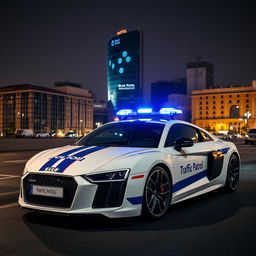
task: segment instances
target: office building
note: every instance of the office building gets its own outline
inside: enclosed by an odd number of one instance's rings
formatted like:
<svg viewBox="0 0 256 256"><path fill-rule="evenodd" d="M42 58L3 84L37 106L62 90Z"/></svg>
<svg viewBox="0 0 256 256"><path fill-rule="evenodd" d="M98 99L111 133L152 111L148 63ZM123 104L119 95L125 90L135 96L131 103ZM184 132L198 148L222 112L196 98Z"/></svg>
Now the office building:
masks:
<svg viewBox="0 0 256 256"><path fill-rule="evenodd" d="M186 74L187 82L187 94L190 95L192 94L192 90L201 90L206 89L213 88L214 82L214 69L212 64L208 62L203 62L197 61L199 62L192 62L187 64Z"/></svg>
<svg viewBox="0 0 256 256"><path fill-rule="evenodd" d="M11 134L20 129L31 129L36 133L42 131L46 131L48 132L55 131L63 134L71 130L75 131L79 134L85 134L89 132L93 129L93 98L91 92L81 87L81 85L67 82L57 82L52 88L27 84L7 86L0 88L0 135L6 135Z"/></svg>
<svg viewBox="0 0 256 256"><path fill-rule="evenodd" d="M243 133L250 128L256 127L256 81L252 81L252 85L250 86L233 87L225 88L216 88L212 89L196 90L192 91L192 122L197 125L208 130L213 132L226 131L230 131L234 132Z"/></svg>
<svg viewBox="0 0 256 256"><path fill-rule="evenodd" d="M121 33L117 33L118 35L109 40L107 48L108 49L107 64L107 73L108 95L108 100L113 104L114 110L125 108L129 108L136 109L141 102L143 102L143 93L142 89L143 83L142 60L142 33L139 31L134 31L128 32L125 30Z"/></svg>

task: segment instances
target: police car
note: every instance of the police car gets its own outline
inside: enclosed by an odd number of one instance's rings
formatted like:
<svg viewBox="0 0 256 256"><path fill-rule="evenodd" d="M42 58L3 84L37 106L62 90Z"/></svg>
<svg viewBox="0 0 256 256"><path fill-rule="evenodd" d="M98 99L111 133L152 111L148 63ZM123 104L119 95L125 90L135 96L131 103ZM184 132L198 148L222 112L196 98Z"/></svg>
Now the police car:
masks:
<svg viewBox="0 0 256 256"><path fill-rule="evenodd" d="M208 132L190 123L179 120L167 120L168 115L181 112L173 108L165 108L160 110L158 118L153 117L152 109L140 109L135 112L129 109L121 110L116 114L123 118L119 121L108 123L96 129L73 145L46 150L32 157L26 164L22 178L19 199L20 206L28 209L67 214L100 214L111 218L137 216L142 215L152 218L159 218L163 216L170 205L208 192L223 187L228 191L235 191L238 187L240 164L240 157L236 146L231 142L221 140Z"/></svg>

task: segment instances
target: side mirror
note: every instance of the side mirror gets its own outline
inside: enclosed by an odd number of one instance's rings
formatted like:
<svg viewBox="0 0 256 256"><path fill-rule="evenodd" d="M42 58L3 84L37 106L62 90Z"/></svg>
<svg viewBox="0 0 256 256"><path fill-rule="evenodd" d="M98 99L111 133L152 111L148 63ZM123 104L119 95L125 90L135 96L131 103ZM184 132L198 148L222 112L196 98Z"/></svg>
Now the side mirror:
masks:
<svg viewBox="0 0 256 256"><path fill-rule="evenodd" d="M178 151L180 151L182 147L189 147L193 146L194 143L192 139L190 138L182 137L180 137L176 139L175 142L174 149Z"/></svg>

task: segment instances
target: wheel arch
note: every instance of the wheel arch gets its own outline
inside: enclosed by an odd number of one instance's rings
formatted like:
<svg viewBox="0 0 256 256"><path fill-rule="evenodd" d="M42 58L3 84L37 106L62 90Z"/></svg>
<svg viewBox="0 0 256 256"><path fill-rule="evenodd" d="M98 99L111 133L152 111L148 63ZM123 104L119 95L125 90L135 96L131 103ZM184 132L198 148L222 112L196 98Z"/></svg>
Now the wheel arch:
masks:
<svg viewBox="0 0 256 256"><path fill-rule="evenodd" d="M170 168L165 164L161 162L160 163L156 163L151 169L152 169L158 166L164 168L167 173L171 181L172 187L173 185L173 180Z"/></svg>

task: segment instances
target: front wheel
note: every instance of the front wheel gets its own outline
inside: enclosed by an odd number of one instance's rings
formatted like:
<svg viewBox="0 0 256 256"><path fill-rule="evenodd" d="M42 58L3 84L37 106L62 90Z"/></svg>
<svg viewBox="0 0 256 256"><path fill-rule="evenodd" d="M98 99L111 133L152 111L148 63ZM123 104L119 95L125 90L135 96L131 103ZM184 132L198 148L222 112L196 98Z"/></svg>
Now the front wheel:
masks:
<svg viewBox="0 0 256 256"><path fill-rule="evenodd" d="M171 189L171 180L166 170L159 166L155 166L150 172L145 183L144 194L142 209L142 215L152 219L157 219L163 216L166 212L170 204L172 194Z"/></svg>
<svg viewBox="0 0 256 256"><path fill-rule="evenodd" d="M239 180L239 174L240 164L238 156L234 154L232 154L229 160L227 172L226 182L225 186L225 190L229 192L232 192L236 190L238 186Z"/></svg>

